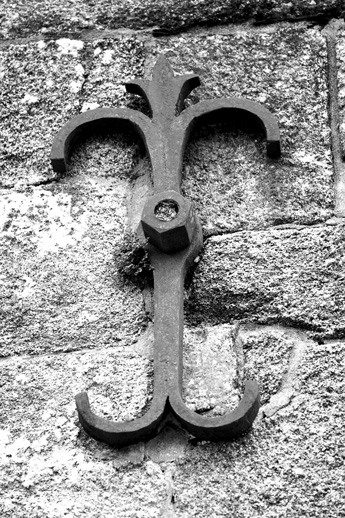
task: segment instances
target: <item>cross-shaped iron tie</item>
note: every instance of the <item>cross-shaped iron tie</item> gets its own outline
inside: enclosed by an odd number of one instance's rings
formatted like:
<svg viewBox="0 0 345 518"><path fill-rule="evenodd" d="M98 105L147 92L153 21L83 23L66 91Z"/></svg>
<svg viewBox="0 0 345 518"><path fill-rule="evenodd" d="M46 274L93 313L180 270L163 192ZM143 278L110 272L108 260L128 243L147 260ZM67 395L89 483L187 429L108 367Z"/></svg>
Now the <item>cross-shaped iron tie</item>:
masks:
<svg viewBox="0 0 345 518"><path fill-rule="evenodd" d="M154 273L154 391L151 406L144 416L129 422L112 422L98 416L91 410L87 393L83 392L75 396L80 422L89 435L110 445L123 446L153 437L164 417L171 412L187 431L201 440L225 440L233 438L249 429L257 414L259 407L259 390L256 381L246 381L244 394L237 408L220 417L201 416L188 408L182 399L182 375L184 279L187 270L201 249L203 240L201 226L190 202L181 195L181 176L183 156L187 141L193 129L205 123L227 120L241 125L250 123L260 127L264 131L267 142L267 155L272 158L280 156L280 141L278 125L274 117L266 108L255 102L239 98L219 99L200 102L182 111L184 100L192 90L200 84L198 76L192 74L175 77L172 68L164 55L160 55L153 71L152 80L139 79L126 84L126 91L144 96L152 111L151 118L131 109L103 108L87 111L68 122L59 132L53 142L51 157L53 169L61 173L67 171L67 160L73 146L80 134L96 128L129 125L137 131L144 142L152 164L154 193L147 201L142 214L141 225L148 242L148 250ZM175 211L171 218L160 217L159 210L165 206Z"/></svg>

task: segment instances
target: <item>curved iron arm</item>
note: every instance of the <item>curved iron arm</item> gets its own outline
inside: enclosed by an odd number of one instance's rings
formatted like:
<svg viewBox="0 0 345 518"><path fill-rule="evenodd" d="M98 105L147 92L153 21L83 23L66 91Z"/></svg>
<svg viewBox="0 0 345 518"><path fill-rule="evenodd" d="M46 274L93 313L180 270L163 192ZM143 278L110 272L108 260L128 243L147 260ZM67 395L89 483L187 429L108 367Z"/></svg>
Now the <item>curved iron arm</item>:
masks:
<svg viewBox="0 0 345 518"><path fill-rule="evenodd" d="M268 158L279 158L281 154L280 133L278 124L273 114L267 109L260 104L256 102L238 98L231 98L229 99L219 99L203 101L188 108L179 115L173 122L169 141L171 145L170 150L170 156L174 156L176 166L181 173L185 148L194 129L207 124L220 122L224 121L234 123L238 126L243 127L253 126L253 122L258 130L263 131L267 140L266 149Z"/></svg>
<svg viewBox="0 0 345 518"><path fill-rule="evenodd" d="M225 121L234 122L241 127L253 127L253 123L263 131L267 140L267 156L271 158L276 158L280 157L281 152L279 127L276 119L272 113L259 103L245 99L233 97L228 99L219 99L203 101L186 109L179 117L175 119L173 126L174 129L184 134L184 145L185 145L192 131L197 127L206 124Z"/></svg>
<svg viewBox="0 0 345 518"><path fill-rule="evenodd" d="M119 126L122 129L127 126L135 130L141 138L145 145L148 155L152 161L151 152L155 138L155 130L150 119L140 112L127 108L98 108L93 110L89 110L75 117L65 124L54 138L51 151L51 162L54 171L61 173L67 172L68 160L74 146L79 138L92 131L107 129L113 129Z"/></svg>

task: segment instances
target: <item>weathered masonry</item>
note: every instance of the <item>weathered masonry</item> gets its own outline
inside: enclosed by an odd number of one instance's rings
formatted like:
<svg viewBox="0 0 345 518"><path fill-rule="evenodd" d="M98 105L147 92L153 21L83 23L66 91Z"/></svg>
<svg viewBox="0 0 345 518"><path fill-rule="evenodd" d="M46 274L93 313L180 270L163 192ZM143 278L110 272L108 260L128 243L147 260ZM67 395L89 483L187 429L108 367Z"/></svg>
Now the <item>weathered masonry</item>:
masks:
<svg viewBox="0 0 345 518"><path fill-rule="evenodd" d="M345 104L345 44L344 3L337 1L249 1L116 2L75 2L22 4L14 0L3 5L0 21L0 356L0 450L1 480L0 515L6 517L165 517L169 518L214 517L345 517L344 494L345 224L344 152ZM191 255L192 263L176 300L184 302L183 356L182 393L185 416L196 415L196 423L222 422L237 408L245 392L245 380L258 381L261 406L247 433L234 438L202 436L174 411L163 413L153 434L135 437L135 443L121 448L91 438L83 429L83 408L76 409L74 395L87 392L91 407L100 419L123 427L143 420L154 406L158 370L166 381L176 358L169 346L158 362L153 360L163 336L169 336L166 315L174 321L181 309L170 298L175 280L168 289L153 287L153 273L164 279L174 253L168 239L162 252L152 252L156 238L146 230L151 250L136 236L142 222L151 222L149 213L162 204L162 226L188 200L192 203L203 237ZM166 138L166 128L174 118L185 121L201 107L226 100L241 99L271 115L280 130L281 153L269 153L269 136L260 125L242 124L227 117L202 117L188 134L189 140L176 170L182 174L174 179L160 174L169 161L161 158L181 141ZM162 134L151 133L146 148L132 125L98 126L73 143L68 165L51 163L60 130L75 121L95 121L94 114L130 114L149 126L163 104ZM138 86L166 74L159 103L138 96ZM167 92L174 70L176 85L186 74L191 82L169 116L173 94ZM188 220L184 253L194 242ZM163 393L169 384L157 383Z"/></svg>

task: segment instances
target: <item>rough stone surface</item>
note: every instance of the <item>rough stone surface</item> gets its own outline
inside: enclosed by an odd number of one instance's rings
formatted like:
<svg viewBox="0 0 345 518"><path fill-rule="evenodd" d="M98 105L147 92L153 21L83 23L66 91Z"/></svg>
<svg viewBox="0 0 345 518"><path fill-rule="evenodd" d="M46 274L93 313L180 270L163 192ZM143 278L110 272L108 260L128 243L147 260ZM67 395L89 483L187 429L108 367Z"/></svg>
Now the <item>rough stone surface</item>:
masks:
<svg viewBox="0 0 345 518"><path fill-rule="evenodd" d="M144 459L145 449L144 443L140 443L136 444L120 449L113 450L115 454L115 457L113 461L113 465L116 469L120 469L127 466L134 466L143 464ZM106 458L107 454L103 457Z"/></svg>
<svg viewBox="0 0 345 518"><path fill-rule="evenodd" d="M0 37L5 38L23 37L38 32L44 35L51 36L61 33L68 33L77 34L82 31L94 29L98 30L124 28L136 29L155 28L158 34L163 34L156 29L162 28L167 32L180 31L192 26L200 24L208 24L238 22L254 18L258 21L267 21L272 22L284 19L297 19L302 17L319 18L320 23L325 23L324 19L341 15L344 9L341 0L293 0L289 2L278 0L269 1L265 0L218 0L211 2L207 0L184 0L177 2L170 0L148 0L144 2L137 0L118 0L115 5L111 0L105 0L98 2L91 1L83 2L79 0L72 2L64 0L58 5L51 0L37 1L27 4L19 0L5 0L4 8L0 28Z"/></svg>
<svg viewBox="0 0 345 518"><path fill-rule="evenodd" d="M1 317L2 341L1 356L22 353L36 354L45 351L64 351L89 347L106 347L133 342L141 332L145 317L141 292L131 285L126 285L117 273L117 266L114 255L121 245L126 221L126 181L91 175L72 177L58 183L45 186L6 191L2 197L2 232L0 241L1 257Z"/></svg>
<svg viewBox="0 0 345 518"><path fill-rule="evenodd" d="M141 49L142 43L132 38L116 38L114 48L109 55L106 48L102 51L103 42L88 44L80 40L61 38L55 41L40 41L22 45L14 45L0 51L1 72L1 82L0 103L3 129L0 138L0 143L2 170L0 185L4 187L12 187L19 181L32 184L36 184L56 176L50 165L50 151L53 139L61 127L71 118L78 113L96 107L95 102L100 102L102 106L123 106L125 97L124 82L134 75L140 75L142 64ZM133 159L130 155L138 152L134 142L128 141L128 152L120 146L125 143L122 138L117 147L110 144L103 154L112 154L108 163L98 174L103 175L123 175L130 170ZM94 97L88 103L88 97L84 94L85 82L90 73L90 63L94 58L94 68L90 81L93 86ZM110 77L104 72L111 67ZM83 156L83 168L88 167Z"/></svg>
<svg viewBox="0 0 345 518"><path fill-rule="evenodd" d="M325 42L319 31L282 24L272 29L255 32L239 31L235 34L207 35L207 45L203 47L201 39L194 38L195 46L185 40L182 48L175 49L169 40L169 56L200 75L203 86L196 91L194 101L212 98L238 96L259 102L272 111L277 119L281 131L282 155L281 160L270 160L266 158L264 142L259 135L249 136L223 127L202 129L195 135L186 153L183 187L186 195L193 199L203 222L205 234L219 233L244 228L255 228L294 221L304 224L324 219L331 214L333 203L332 170L329 140Z"/></svg>
<svg viewBox="0 0 345 518"><path fill-rule="evenodd" d="M216 236L208 241L194 279L193 287L188 304L189 310L189 319L195 322L232 322L236 320L261 323L281 323L310 330L311 335L318 337L344 336L344 275L343 271L344 253L344 224L284 229L273 229L268 231L244 232L223 236Z"/></svg>

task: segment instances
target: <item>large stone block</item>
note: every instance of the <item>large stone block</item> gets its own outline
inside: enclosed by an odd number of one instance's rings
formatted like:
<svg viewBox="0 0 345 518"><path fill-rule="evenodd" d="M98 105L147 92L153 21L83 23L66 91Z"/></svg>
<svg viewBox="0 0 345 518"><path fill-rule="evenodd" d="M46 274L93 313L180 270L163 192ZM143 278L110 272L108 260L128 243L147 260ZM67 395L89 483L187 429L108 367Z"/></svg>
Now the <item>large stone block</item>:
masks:
<svg viewBox="0 0 345 518"><path fill-rule="evenodd" d="M91 403L98 413L107 418L126 420L136 417L147 403L149 379L146 373L148 360L132 348L117 347L106 350L42 356L38 358L9 358L1 363L0 374L1 383L0 394L0 438L1 494L0 510L3 517L49 516L55 518L66 516L72 518L82 517L111 516L116 508L116 515L120 517L158 517L166 497L166 483L163 470L158 465L149 460L144 463L143 445L127 449L127 461L121 460L121 452L90 439L78 425L74 397L78 391L88 389Z"/></svg>
<svg viewBox="0 0 345 518"><path fill-rule="evenodd" d="M124 39L116 38L111 62L116 65L112 67L109 80L97 64L98 60L100 67L109 68L109 63L104 64L106 52L97 58L96 45L73 39L61 38L55 41L41 41L11 46L0 49L1 72L1 87L0 95L2 126L0 141L2 163L0 187L11 187L19 182L35 184L57 177L50 164L50 152L53 139L62 126L71 118L82 111L93 107L84 95L85 82L90 72L90 63L94 60L94 71L102 105L124 105L125 92L123 82L141 69L142 57L138 56L141 51L141 43L129 38ZM121 155L113 163L113 174L116 175L118 170L122 171ZM127 156L123 168L125 172L132 160ZM103 162L102 174L107 173Z"/></svg>
<svg viewBox="0 0 345 518"><path fill-rule="evenodd" d="M288 2L277 0L219 0L215 2L210 2L203 0L183 0L179 2L172 0L118 0L115 4L110 0L94 3L86 3L81 0L77 0L72 3L64 0L57 5L50 0L36 1L26 4L18 0L13 0L5 4L0 33L1 38L22 37L34 32L40 32L44 34L53 35L63 32L75 34L87 30L94 29L99 30L106 29L129 28L133 29L154 28L157 35L182 30L194 25L237 22L255 18L259 21L277 21L288 18L293 19L305 17L318 20L322 23L325 18L340 16L342 12L342 6L340 0L295 0Z"/></svg>
<svg viewBox="0 0 345 518"><path fill-rule="evenodd" d="M318 337L344 336L345 328L345 300L344 253L345 249L344 226L342 221L337 225L279 229L272 229L267 231L245 232L213 237L206 244L202 260L198 265L188 305L189 313L188 318L193 321L218 323L235 321L265 323L282 323L309 330L312 335Z"/></svg>

